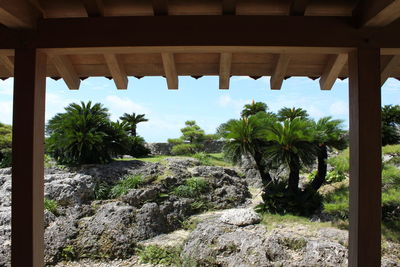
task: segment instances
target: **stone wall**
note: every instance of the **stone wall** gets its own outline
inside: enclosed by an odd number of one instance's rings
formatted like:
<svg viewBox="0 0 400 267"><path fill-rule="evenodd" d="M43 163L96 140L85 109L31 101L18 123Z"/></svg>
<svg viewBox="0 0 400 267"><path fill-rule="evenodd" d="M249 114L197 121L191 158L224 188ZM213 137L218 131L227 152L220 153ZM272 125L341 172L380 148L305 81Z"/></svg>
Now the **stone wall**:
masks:
<svg viewBox="0 0 400 267"><path fill-rule="evenodd" d="M150 149L152 155L170 155L173 144L165 143L148 143L147 142L146 147ZM204 152L209 153L221 153L222 151L223 146L224 142L222 141L208 141L204 143Z"/></svg>

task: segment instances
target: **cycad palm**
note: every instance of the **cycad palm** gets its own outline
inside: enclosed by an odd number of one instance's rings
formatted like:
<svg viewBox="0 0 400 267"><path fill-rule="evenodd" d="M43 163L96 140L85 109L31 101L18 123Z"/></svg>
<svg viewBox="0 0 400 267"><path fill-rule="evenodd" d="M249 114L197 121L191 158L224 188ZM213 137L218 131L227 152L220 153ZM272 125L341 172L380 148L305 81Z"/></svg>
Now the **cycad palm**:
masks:
<svg viewBox="0 0 400 267"><path fill-rule="evenodd" d="M345 132L341 126L343 122L342 120L334 120L330 117L324 117L317 121L313 126L314 130L314 142L317 148L318 168L317 174L311 183L311 189L318 190L322 186L325 181L327 172L327 166L328 150L333 148L338 149L343 149L346 147L347 143L344 137Z"/></svg>
<svg viewBox="0 0 400 267"><path fill-rule="evenodd" d="M246 104L244 107L243 111L241 112L241 116L244 117L249 117L253 115L255 115L259 112L265 112L268 110L268 106L265 103L261 102L256 102L253 100L251 104Z"/></svg>
<svg viewBox="0 0 400 267"><path fill-rule="evenodd" d="M279 110L277 115L279 120L281 121L285 121L287 119L292 120L296 118L304 119L308 119L308 115L307 111L301 108L294 108L296 107L290 108L285 107Z"/></svg>
<svg viewBox="0 0 400 267"><path fill-rule="evenodd" d="M287 119L283 122L277 122L272 124L268 127L267 136L268 140L272 143L266 148L266 157L273 163L279 165L283 164L288 166L290 170L288 186L289 191L294 192L298 190L299 180L299 175L302 165L309 165L313 163L315 158L315 147L312 142L311 144L312 138L310 123L306 120L295 118L292 120Z"/></svg>
<svg viewBox="0 0 400 267"><path fill-rule="evenodd" d="M271 178L266 168L266 164L263 153L264 148L267 142L265 132L266 134L266 127L270 122L271 118L262 114L236 120L231 120L219 127L218 132L226 141L224 148L226 155L235 163L239 162L242 158L242 156L252 156L256 164L261 176L263 184L265 185L271 182Z"/></svg>
<svg viewBox="0 0 400 267"><path fill-rule="evenodd" d="M62 163L73 164L99 163L111 160L110 145L107 141L110 132L110 128L108 110L98 103L93 105L90 101L86 104L82 101L80 105L74 103L65 108L66 112L58 114L49 121L47 128L47 134L51 136L48 139L48 147L54 157Z"/></svg>
<svg viewBox="0 0 400 267"><path fill-rule="evenodd" d="M149 120L145 118L145 114L137 114L137 115L134 113L130 114L124 113L123 116L120 117L120 119L128 125L128 129L129 131L131 136L136 136L137 134L137 124L139 124L141 122L145 122Z"/></svg>

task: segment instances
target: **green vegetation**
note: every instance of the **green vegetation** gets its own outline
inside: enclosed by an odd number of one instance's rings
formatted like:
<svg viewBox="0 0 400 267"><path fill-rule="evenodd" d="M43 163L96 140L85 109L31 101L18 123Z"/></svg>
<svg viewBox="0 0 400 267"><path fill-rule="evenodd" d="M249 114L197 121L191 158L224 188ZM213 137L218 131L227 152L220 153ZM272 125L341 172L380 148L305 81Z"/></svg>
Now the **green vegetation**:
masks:
<svg viewBox="0 0 400 267"><path fill-rule="evenodd" d="M184 184L177 187L173 190L173 193L177 196L182 197L193 198L197 198L203 193L207 192L207 191L209 187L209 183L205 178L199 177L193 177L188 179L187 179Z"/></svg>
<svg viewBox="0 0 400 267"><path fill-rule="evenodd" d="M341 128L342 121L334 120L330 117L322 118L316 122L310 119L306 111L300 108L283 108L276 114L266 111L268 106L254 103L244 107L243 114L247 115L237 120L230 120L219 127L218 132L226 141L224 151L227 157L235 163L240 162L244 156L253 158L261 177L264 186L263 193L264 206L259 208L260 210L283 214L288 213L303 215L311 215L320 208L322 199L318 192L319 188L326 183L328 151L334 149L344 149L347 144L344 138L345 131ZM318 169L313 178L303 191L299 189L300 172L305 167L310 167L317 159ZM279 177L273 180L269 172L284 166L289 169L289 177ZM330 179L339 178L331 175Z"/></svg>
<svg viewBox="0 0 400 267"><path fill-rule="evenodd" d="M121 121L126 124L126 130L130 132L130 134L132 137L136 137L137 135L137 124L141 123L142 122L146 122L149 120L145 118L145 114L137 114L137 115L134 113L130 114L124 113L123 116L120 117Z"/></svg>
<svg viewBox="0 0 400 267"><path fill-rule="evenodd" d="M58 211L59 206L57 202L57 201L45 198L44 201L44 206L45 210L47 210L57 216L59 214Z"/></svg>
<svg viewBox="0 0 400 267"><path fill-rule="evenodd" d="M385 145L394 144L398 144L400 141L400 133L398 129L399 129L400 123L400 105L386 105L382 107L382 143L385 147Z"/></svg>
<svg viewBox="0 0 400 267"><path fill-rule="evenodd" d="M62 249L61 256L62 259L68 261L72 261L76 259L77 258L77 254L75 250L75 247L71 245L69 245Z"/></svg>
<svg viewBox="0 0 400 267"><path fill-rule="evenodd" d="M11 165L11 158L12 138L12 127L9 125L5 125L7 124L0 123L0 168L10 167Z"/></svg>
<svg viewBox="0 0 400 267"><path fill-rule="evenodd" d="M130 115L122 116L127 121L119 122L112 122L109 118L108 110L98 103L92 105L91 101L85 104L82 101L80 105L73 103L66 107L64 113L59 113L50 120L45 131L49 137L46 141L47 152L60 164L71 165L75 165L99 163L106 163L111 161L113 157L117 157L126 154L137 156L147 155L148 151L144 146L144 139L136 135L136 126L132 120L128 120Z"/></svg>
<svg viewBox="0 0 400 267"><path fill-rule="evenodd" d="M160 247L155 245L151 245L143 248L137 249L137 254L141 263L148 263L156 265L167 266L181 266L182 262L180 255L182 248L166 247Z"/></svg>
<svg viewBox="0 0 400 267"><path fill-rule="evenodd" d="M260 112L267 112L268 108L268 107L265 103L261 102L256 102L253 100L251 104L248 104L244 105L244 107L241 113L241 116L246 118L256 114Z"/></svg>
<svg viewBox="0 0 400 267"><path fill-rule="evenodd" d="M119 181L116 185L111 188L110 193L110 197L113 198L117 198L129 192L129 190L138 188L139 187L144 183L144 180L142 176L138 175L126 175L123 180Z"/></svg>
<svg viewBox="0 0 400 267"><path fill-rule="evenodd" d="M203 151L204 146L203 142L217 139L217 135L211 134L205 134L204 130L197 125L195 121L185 121L185 127L181 129L182 135L180 138L174 139L168 139L168 142L173 145L171 152L174 155L184 155L188 156Z"/></svg>

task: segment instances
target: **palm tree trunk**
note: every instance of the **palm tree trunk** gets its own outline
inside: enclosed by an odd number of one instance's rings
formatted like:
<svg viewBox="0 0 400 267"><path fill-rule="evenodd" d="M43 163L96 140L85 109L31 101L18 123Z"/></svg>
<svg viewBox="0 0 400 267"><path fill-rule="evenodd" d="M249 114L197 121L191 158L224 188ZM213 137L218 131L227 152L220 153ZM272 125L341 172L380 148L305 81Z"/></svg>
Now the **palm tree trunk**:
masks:
<svg viewBox="0 0 400 267"><path fill-rule="evenodd" d="M262 153L256 151L253 157L255 161L256 165L261 177L263 185L266 186L272 181L272 179L269 173L266 169L263 163L263 160Z"/></svg>
<svg viewBox="0 0 400 267"><path fill-rule="evenodd" d="M136 126L132 126L131 131L131 135L134 137L136 137Z"/></svg>
<svg viewBox="0 0 400 267"><path fill-rule="evenodd" d="M328 156L327 147L325 146L321 146L320 149L318 156L318 170L317 174L313 180L310 187L316 191L324 184L326 180L327 168L327 163L326 163Z"/></svg>
<svg viewBox="0 0 400 267"><path fill-rule="evenodd" d="M298 157L299 156L294 156L291 160L289 164L290 174L289 172L288 190L292 192L294 192L298 191L299 182L300 166L300 161Z"/></svg>

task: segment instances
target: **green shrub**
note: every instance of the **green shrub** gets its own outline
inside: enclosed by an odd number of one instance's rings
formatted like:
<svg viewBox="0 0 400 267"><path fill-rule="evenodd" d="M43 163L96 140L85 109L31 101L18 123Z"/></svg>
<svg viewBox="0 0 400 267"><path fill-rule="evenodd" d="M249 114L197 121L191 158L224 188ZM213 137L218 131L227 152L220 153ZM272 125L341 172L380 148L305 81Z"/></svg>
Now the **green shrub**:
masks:
<svg viewBox="0 0 400 267"><path fill-rule="evenodd" d="M384 189L393 187L397 187L400 188L400 170L396 167L392 165L386 164L384 164L382 172L382 179L383 187Z"/></svg>
<svg viewBox="0 0 400 267"><path fill-rule="evenodd" d="M183 144L184 140L180 138L175 138L177 139L169 139L167 140L169 144L177 145L182 144Z"/></svg>
<svg viewBox="0 0 400 267"><path fill-rule="evenodd" d="M196 198L200 196L203 193L207 192L207 191L209 187L209 183L206 179L199 177L192 177L194 178L187 179L184 184L177 187L173 190L173 192L176 196L190 198Z"/></svg>
<svg viewBox="0 0 400 267"><path fill-rule="evenodd" d="M98 200L103 200L110 199L111 197L111 191L112 187L108 184L105 182L98 182L100 183L96 183L94 191L95 199Z"/></svg>
<svg viewBox="0 0 400 267"><path fill-rule="evenodd" d="M150 150L145 146L145 139L140 136L130 136L129 139L129 147L130 145L129 155L133 156L134 157L144 157L150 154Z"/></svg>
<svg viewBox="0 0 400 267"><path fill-rule="evenodd" d="M278 182L280 183L270 184L264 191L262 196L264 203L258 206L257 209L260 212L269 212L275 214L290 214L304 216L308 216L312 215L317 211L321 209L322 205L322 197L319 193L312 190L308 190L293 192L286 190L286 182Z"/></svg>
<svg viewBox="0 0 400 267"><path fill-rule="evenodd" d="M171 153L174 155L191 155L201 150L202 146L201 144L192 144L186 143L184 144L180 144L176 145L171 149Z"/></svg>
<svg viewBox="0 0 400 267"><path fill-rule="evenodd" d="M400 144L396 144L398 145L387 145L383 147L382 148L382 153L385 154L392 155L396 156L394 155L399 155L400 157Z"/></svg>
<svg viewBox="0 0 400 267"><path fill-rule="evenodd" d="M181 261L180 256L181 250L180 248L166 247L160 247L155 245L151 245L146 247L137 249L137 254L141 263L148 263L156 265L167 266L174 266L181 265Z"/></svg>
<svg viewBox="0 0 400 267"><path fill-rule="evenodd" d="M326 183L330 184L333 183L340 182L346 179L346 175L342 172L340 172L334 169L334 170L329 171L326 176Z"/></svg>
<svg viewBox="0 0 400 267"><path fill-rule="evenodd" d="M335 170L339 173L344 173L348 172L350 167L349 160L349 149L347 148L338 154L337 156L329 158L327 163L334 167Z"/></svg>
<svg viewBox="0 0 400 267"><path fill-rule="evenodd" d="M210 156L203 152L200 152L195 154L191 157L198 159L201 163L202 165L211 166L212 166L212 165L211 161Z"/></svg>
<svg viewBox="0 0 400 267"><path fill-rule="evenodd" d="M0 150L0 168L2 168L11 167L12 163L12 152L11 148L7 148Z"/></svg>
<svg viewBox="0 0 400 267"><path fill-rule="evenodd" d="M138 175L126 175L124 180L119 181L116 185L112 187L110 195L113 198L117 198L128 193L129 190L138 188L139 186L143 184L144 180L142 176Z"/></svg>
<svg viewBox="0 0 400 267"><path fill-rule="evenodd" d="M47 210L57 216L59 214L58 211L58 205L57 201L45 198L44 201L44 206L45 210Z"/></svg>
<svg viewBox="0 0 400 267"><path fill-rule="evenodd" d="M61 256L62 259L68 261L72 261L76 259L77 258L77 254L74 247L75 246L69 245L62 249Z"/></svg>

